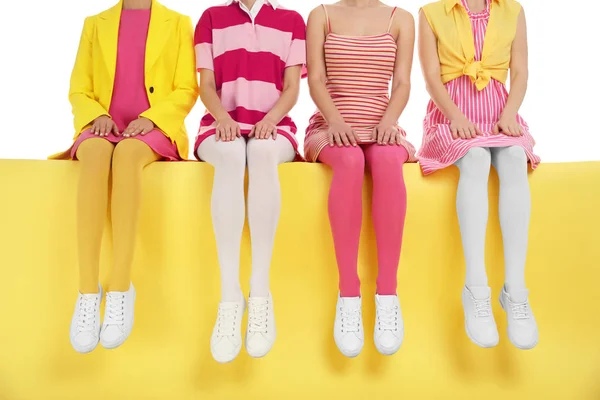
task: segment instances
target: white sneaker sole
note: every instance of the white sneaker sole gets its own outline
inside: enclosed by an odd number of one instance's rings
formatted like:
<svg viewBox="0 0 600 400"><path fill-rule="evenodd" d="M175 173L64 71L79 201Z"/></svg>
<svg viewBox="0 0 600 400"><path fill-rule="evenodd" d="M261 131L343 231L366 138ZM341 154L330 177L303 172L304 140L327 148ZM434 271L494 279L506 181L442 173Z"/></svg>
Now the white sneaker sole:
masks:
<svg viewBox="0 0 600 400"><path fill-rule="evenodd" d="M465 331L468 337L473 343L482 348L492 348L497 346L499 342L499 340L492 344L484 344L476 340L470 332L466 321L466 315L465 318Z"/></svg>
<svg viewBox="0 0 600 400"><path fill-rule="evenodd" d="M364 346L364 339L361 344L360 348L354 351L348 351L344 349L338 344L337 340L334 340L339 351L345 356L349 358L354 358L358 356L361 353Z"/></svg>
<svg viewBox="0 0 600 400"><path fill-rule="evenodd" d="M517 348L521 350L530 350L536 347L539 341L539 334L538 332L538 337L535 342L531 344L526 346L520 345L516 343L515 342L511 336L510 331L508 328L508 321L507 324L507 334L511 343ZM508 320L508 313L506 310L505 305L503 300L503 296L500 296L500 303L503 310L506 314Z"/></svg>
<svg viewBox="0 0 600 400"><path fill-rule="evenodd" d="M348 352L347 352L343 350L338 346L338 348L343 355L349 358L354 358L358 356L362 351L362 347L361 349L357 351L352 353Z"/></svg>
<svg viewBox="0 0 600 400"><path fill-rule="evenodd" d="M271 351L272 347L272 345L268 350L260 352L256 352L250 351L246 348L246 350L249 356L253 358L262 358L264 357Z"/></svg>
<svg viewBox="0 0 600 400"><path fill-rule="evenodd" d="M266 356L272 349L274 345L274 341L270 343L269 343L268 347L260 351L249 349L246 340L244 343L248 355L254 358L262 358ZM248 334L246 332L246 338Z"/></svg>
<svg viewBox="0 0 600 400"><path fill-rule="evenodd" d="M402 334L397 345L391 348L382 347L375 342L375 346L379 353L385 356L389 356L393 355L397 352L398 352L401 347L403 343L404 337L404 331L402 331Z"/></svg>
<svg viewBox="0 0 600 400"><path fill-rule="evenodd" d="M91 345L84 347L80 347L78 348L71 340L71 344L74 350L79 353L82 354L87 354L92 352L97 346L99 342L99 341L92 345Z"/></svg>
<svg viewBox="0 0 600 400"><path fill-rule="evenodd" d="M212 354L214 360L219 363L222 364L226 364L230 363L236 359L241 351L241 343L240 345L236 347L233 354L226 357L215 354L215 353L211 347L211 356Z"/></svg>
<svg viewBox="0 0 600 400"><path fill-rule="evenodd" d="M110 343L107 343L101 340L100 341L102 345L102 347L108 350L112 350L117 348L124 344L124 343L128 338L130 336L130 332L123 337L118 340L118 341Z"/></svg>

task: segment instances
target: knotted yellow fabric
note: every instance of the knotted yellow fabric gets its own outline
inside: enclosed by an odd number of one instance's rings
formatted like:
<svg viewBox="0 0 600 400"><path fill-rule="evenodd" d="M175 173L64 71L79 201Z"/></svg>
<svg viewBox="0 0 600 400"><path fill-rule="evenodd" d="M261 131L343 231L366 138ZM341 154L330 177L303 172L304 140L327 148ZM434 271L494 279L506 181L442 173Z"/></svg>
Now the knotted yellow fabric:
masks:
<svg viewBox="0 0 600 400"><path fill-rule="evenodd" d="M518 18L521 11L521 6L516 0L490 0L490 14L481 61L475 61L475 46L471 22L468 14L460 0L441 0L422 7L423 11L438 41L438 52L441 70L441 77L444 84L463 75L469 76L479 91L483 90L489 83L492 78L506 84L511 57L512 43L516 34Z"/></svg>

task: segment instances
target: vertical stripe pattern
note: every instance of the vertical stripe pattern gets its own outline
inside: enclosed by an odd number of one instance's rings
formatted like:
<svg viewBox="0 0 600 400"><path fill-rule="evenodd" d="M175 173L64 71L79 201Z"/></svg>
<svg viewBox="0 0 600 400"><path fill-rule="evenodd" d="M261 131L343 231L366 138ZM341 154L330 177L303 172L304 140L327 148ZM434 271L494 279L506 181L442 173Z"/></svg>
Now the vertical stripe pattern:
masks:
<svg viewBox="0 0 600 400"><path fill-rule="evenodd" d="M478 125L483 135L473 139L453 139L450 128L451 121L445 117L432 100L428 105L427 114L424 123L424 134L422 146L417 155L424 174L426 175L451 165L461 158L473 147L495 147L518 146L524 149L534 170L540 162L540 158L534 154L533 149L535 142L529 131L529 127L521 116L517 116L517 121L523 129L524 133L522 137L513 137L500 134L495 136L492 132L494 126L499 120L508 98L508 93L504 84L492 79L489 85L479 92L475 85L468 76L462 76L449 82L445 86L454 102L469 120ZM469 13L472 25L476 60L480 62L490 14L490 4L489 0L487 9L479 13L470 13L466 0L462 0L462 4Z"/></svg>
<svg viewBox="0 0 600 400"><path fill-rule="evenodd" d="M324 49L327 78L327 89L334 103L347 124L355 130L361 144L373 143L372 132L379 123L388 106L389 100L389 85L393 75L397 49L396 43L389 31L384 34L371 36L353 36L339 35L329 32L324 45ZM308 161L316 162L320 152L328 143L328 125L321 113L317 111L311 118L305 136L305 156ZM402 143L409 153L409 161L416 161L414 147L404 139ZM405 131L398 127L401 133L406 137Z"/></svg>

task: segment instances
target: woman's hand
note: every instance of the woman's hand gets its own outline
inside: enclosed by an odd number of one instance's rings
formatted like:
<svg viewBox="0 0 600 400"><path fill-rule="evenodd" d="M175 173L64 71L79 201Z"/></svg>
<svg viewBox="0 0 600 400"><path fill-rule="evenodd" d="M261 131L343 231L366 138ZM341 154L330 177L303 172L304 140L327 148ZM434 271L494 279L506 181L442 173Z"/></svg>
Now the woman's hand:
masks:
<svg viewBox="0 0 600 400"><path fill-rule="evenodd" d="M399 130L395 125L386 123L381 123L373 129L372 139L377 141L377 144L382 145L392 145L401 144L402 135Z"/></svg>
<svg viewBox="0 0 600 400"><path fill-rule="evenodd" d="M139 134L144 135L152 131L155 127L154 123L150 120L146 118L140 117L130 123L123 133L123 136L127 138L135 136Z"/></svg>
<svg viewBox="0 0 600 400"><path fill-rule="evenodd" d="M352 128L347 124L343 121L334 121L329 124L328 135L328 141L331 147L337 144L338 147L345 146L356 146L358 142L358 136Z"/></svg>
<svg viewBox="0 0 600 400"><path fill-rule="evenodd" d="M502 115L500 119L493 129L493 134L505 134L503 135L518 137L523 135L523 130L521 126L517 121L516 116L512 117L509 117Z"/></svg>
<svg viewBox="0 0 600 400"><path fill-rule="evenodd" d="M254 137L257 139L268 139L271 135L273 138L274 141L277 136L277 127L275 123L267 118L265 118L259 122L254 126L253 126L251 131L248 137Z"/></svg>
<svg viewBox="0 0 600 400"><path fill-rule="evenodd" d="M221 140L225 142L232 141L241 136L241 132L239 124L230 117L229 116L217 121L216 136L217 141Z"/></svg>
<svg viewBox="0 0 600 400"><path fill-rule="evenodd" d="M462 118L452 120L450 126L451 132L454 139L462 138L463 139L472 139L482 134L478 126L467 119L466 117L462 116Z"/></svg>
<svg viewBox="0 0 600 400"><path fill-rule="evenodd" d="M116 136L120 135L118 128L115 122L111 118L105 115L99 117L93 122L91 130L93 134L101 137L105 137L109 135L112 131Z"/></svg>

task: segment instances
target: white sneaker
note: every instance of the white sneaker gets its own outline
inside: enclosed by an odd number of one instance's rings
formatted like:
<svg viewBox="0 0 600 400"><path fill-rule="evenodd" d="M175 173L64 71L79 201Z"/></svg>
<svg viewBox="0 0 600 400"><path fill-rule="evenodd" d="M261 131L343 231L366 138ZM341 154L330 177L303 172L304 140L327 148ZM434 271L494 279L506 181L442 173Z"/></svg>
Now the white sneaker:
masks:
<svg viewBox="0 0 600 400"><path fill-rule="evenodd" d="M514 298L519 300L519 302L513 301L510 296L503 287L500 297L500 302L507 315L508 325L507 331L509 339L514 346L520 349L525 350L534 348L537 344L539 339L539 335L536 321L528 301L528 290L524 290L519 293L514 294Z"/></svg>
<svg viewBox="0 0 600 400"><path fill-rule="evenodd" d="M78 352L83 354L88 353L95 349L99 341L100 331L100 307L102 299L102 289L99 285L99 292L96 294L83 294L79 293L70 327L70 340L73 348Z"/></svg>
<svg viewBox="0 0 600 400"><path fill-rule="evenodd" d="M241 326L246 303L244 299L239 302L222 302L219 304L217 320L211 338L211 352L215 360L220 363L227 363L233 361L239 353L242 345Z"/></svg>
<svg viewBox="0 0 600 400"><path fill-rule="evenodd" d="M336 312L336 317L334 325L334 336L335 342L341 353L348 357L355 357L360 354L364 343L364 335L362 319L362 306L360 297L342 297L338 296Z"/></svg>
<svg viewBox="0 0 600 400"><path fill-rule="evenodd" d="M276 336L276 328L274 316L273 301L270 293L268 298L256 297L250 297L248 303L248 322L245 343L248 354L253 357L258 358L265 356L271 349L274 343Z"/></svg>
<svg viewBox="0 0 600 400"><path fill-rule="evenodd" d="M499 337L491 306L491 289L488 287L471 287L469 288L465 286L463 290L462 296L465 318L465 327L468 337L477 345L484 348L488 348L496 346L499 341Z"/></svg>
<svg viewBox="0 0 600 400"><path fill-rule="evenodd" d="M134 316L134 307L136 292L133 285L131 283L129 290L125 292L119 292L113 291L106 294L105 314L100 337L100 341L103 347L107 349L113 349L122 345L129 336L133 328Z"/></svg>
<svg viewBox="0 0 600 400"><path fill-rule="evenodd" d="M401 345L404 337L404 329L399 299L397 295L387 295L385 296L375 295L376 313L376 320L374 332L374 337L375 345L379 352L384 355L391 355L397 352Z"/></svg>

